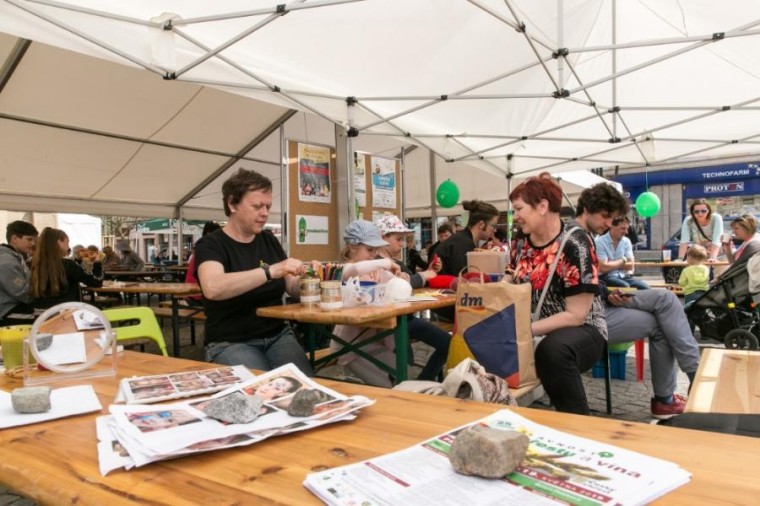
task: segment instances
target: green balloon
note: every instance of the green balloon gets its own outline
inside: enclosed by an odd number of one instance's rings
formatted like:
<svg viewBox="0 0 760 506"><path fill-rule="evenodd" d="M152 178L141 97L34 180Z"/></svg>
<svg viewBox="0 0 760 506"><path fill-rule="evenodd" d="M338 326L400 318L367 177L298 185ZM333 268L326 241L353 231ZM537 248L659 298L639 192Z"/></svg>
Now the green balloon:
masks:
<svg viewBox="0 0 760 506"><path fill-rule="evenodd" d="M639 195L635 203L637 212L640 216L648 218L654 216L659 212L661 204L658 195L648 191Z"/></svg>
<svg viewBox="0 0 760 506"><path fill-rule="evenodd" d="M448 178L447 180L441 183L438 188L436 194L436 198L438 203L441 207L448 208L455 206L459 199L459 190L456 184Z"/></svg>

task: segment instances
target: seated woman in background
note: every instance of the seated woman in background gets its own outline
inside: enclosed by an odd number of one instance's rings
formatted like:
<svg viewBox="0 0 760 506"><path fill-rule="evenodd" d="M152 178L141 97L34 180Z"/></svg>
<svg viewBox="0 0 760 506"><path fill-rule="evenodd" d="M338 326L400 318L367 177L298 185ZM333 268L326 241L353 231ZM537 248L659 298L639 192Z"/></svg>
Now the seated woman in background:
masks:
<svg viewBox="0 0 760 506"><path fill-rule="evenodd" d="M760 250L760 236L757 231L757 222L754 216L745 214L733 220L730 225L732 231L735 238L743 242L734 252L732 248L732 241L725 234L722 243L722 250L730 263L737 262L741 258L746 261L748 259Z"/></svg>
<svg viewBox="0 0 760 506"><path fill-rule="evenodd" d="M36 249L32 261L30 287L32 303L35 308L45 309L64 302L81 302L80 282L89 287L102 287L102 281L87 273L72 259L64 258L69 249L69 239L66 233L62 230L46 227L39 236Z"/></svg>
<svg viewBox="0 0 760 506"><path fill-rule="evenodd" d="M375 224L383 234L382 239L387 242L388 246L378 249L379 257L391 259L399 266L402 272L399 276L410 282L412 288L419 288L424 287L429 279L436 276L441 266L440 260L436 260L424 270L414 274L410 268L398 259L401 253L404 242L404 236L413 234L413 230L407 228L396 215L388 215L377 220ZM420 340L434 349L427 362L417 379L421 380L434 381L442 371L447 359L451 336L445 331L426 320L409 315L408 320L408 333L411 338Z"/></svg>

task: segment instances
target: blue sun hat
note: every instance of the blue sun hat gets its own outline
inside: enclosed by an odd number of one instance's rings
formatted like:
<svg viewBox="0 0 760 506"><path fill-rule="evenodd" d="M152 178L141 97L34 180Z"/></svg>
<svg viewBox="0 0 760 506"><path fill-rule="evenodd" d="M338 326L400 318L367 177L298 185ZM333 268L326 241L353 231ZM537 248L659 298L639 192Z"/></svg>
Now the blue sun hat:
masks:
<svg viewBox="0 0 760 506"><path fill-rule="evenodd" d="M380 229L371 222L364 220L355 220L346 227L344 237L347 244L363 244L370 247L383 247L388 246L388 243L382 239Z"/></svg>

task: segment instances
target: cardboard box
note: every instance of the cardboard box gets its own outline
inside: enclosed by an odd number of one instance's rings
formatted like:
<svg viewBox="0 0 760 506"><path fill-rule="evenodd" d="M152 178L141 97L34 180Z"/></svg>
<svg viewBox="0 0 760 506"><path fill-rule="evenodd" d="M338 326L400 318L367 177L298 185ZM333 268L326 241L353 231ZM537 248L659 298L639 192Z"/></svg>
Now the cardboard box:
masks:
<svg viewBox="0 0 760 506"><path fill-rule="evenodd" d="M506 252L488 251L473 251L467 253L467 261L468 267L475 267L485 274L504 274L508 260Z"/></svg>

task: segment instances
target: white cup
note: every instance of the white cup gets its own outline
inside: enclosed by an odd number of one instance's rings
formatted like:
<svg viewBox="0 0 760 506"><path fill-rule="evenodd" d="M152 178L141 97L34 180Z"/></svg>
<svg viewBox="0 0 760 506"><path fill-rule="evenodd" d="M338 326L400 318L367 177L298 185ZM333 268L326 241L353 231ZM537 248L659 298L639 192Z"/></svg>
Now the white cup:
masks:
<svg viewBox="0 0 760 506"><path fill-rule="evenodd" d="M670 262L671 260L671 251L669 250L662 250L662 258L663 262Z"/></svg>
<svg viewBox="0 0 760 506"><path fill-rule="evenodd" d="M721 239L720 239L722 243L726 243L727 244L731 242L731 234L729 233L725 233L721 234Z"/></svg>

